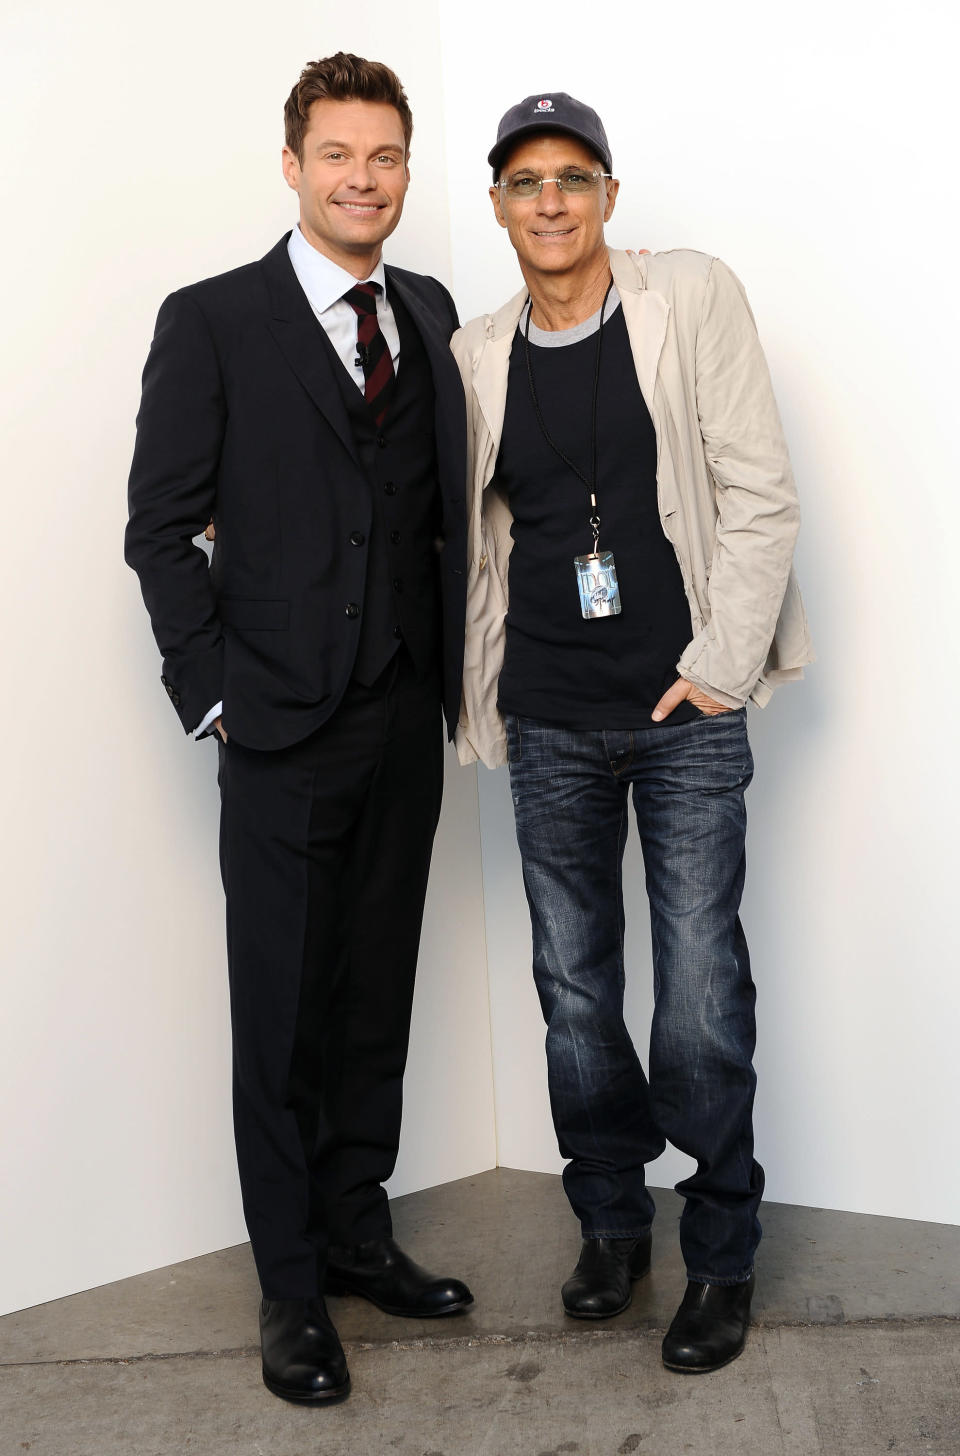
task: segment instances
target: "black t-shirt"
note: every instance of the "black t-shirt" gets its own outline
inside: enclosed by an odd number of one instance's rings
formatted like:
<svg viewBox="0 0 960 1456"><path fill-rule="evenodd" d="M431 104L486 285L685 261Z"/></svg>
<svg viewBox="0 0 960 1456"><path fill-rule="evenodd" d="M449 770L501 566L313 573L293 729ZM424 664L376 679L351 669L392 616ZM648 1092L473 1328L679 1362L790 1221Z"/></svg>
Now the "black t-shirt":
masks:
<svg viewBox="0 0 960 1456"><path fill-rule="evenodd" d="M676 663L691 639L691 617L676 556L662 529L657 499L655 431L637 380L622 310L618 305L603 327L597 431L600 548L614 552L622 606L620 616L583 619L573 558L593 550L588 489L549 446L536 419L528 381L523 334L519 328L511 350L504 428L494 483L507 494L513 517L505 659L499 682L500 710L580 729L656 727L649 714L676 677ZM596 330L586 338L580 325L571 342L549 348L530 342L533 376L547 431L589 480L591 476L592 400L597 341ZM684 701L667 720L676 724L698 717L696 708Z"/></svg>

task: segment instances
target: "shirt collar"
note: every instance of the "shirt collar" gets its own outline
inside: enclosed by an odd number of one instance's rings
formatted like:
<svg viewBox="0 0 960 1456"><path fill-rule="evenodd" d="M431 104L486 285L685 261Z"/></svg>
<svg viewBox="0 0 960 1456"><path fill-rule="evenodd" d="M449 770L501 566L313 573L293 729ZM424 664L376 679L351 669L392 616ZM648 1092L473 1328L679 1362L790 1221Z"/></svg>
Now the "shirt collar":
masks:
<svg viewBox="0 0 960 1456"><path fill-rule="evenodd" d="M367 281L378 283L386 296L385 270L382 256L373 270L365 280L358 279L328 258L307 241L297 225L292 230L288 244L288 254L297 277L311 306L317 314L323 313L358 282Z"/></svg>

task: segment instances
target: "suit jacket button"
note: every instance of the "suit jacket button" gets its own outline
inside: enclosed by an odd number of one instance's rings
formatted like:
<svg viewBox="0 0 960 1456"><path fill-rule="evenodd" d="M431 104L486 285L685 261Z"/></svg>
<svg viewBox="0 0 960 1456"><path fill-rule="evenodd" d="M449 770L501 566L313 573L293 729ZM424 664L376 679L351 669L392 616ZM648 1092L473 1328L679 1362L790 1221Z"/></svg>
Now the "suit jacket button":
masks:
<svg viewBox="0 0 960 1456"><path fill-rule="evenodd" d="M384 486L384 493L391 497L397 493L397 487L393 481L388 481Z"/></svg>
<svg viewBox="0 0 960 1456"><path fill-rule="evenodd" d="M353 546L358 547L362 546L365 542L365 534L359 531L354 531L350 536L350 542Z"/></svg>
<svg viewBox="0 0 960 1456"><path fill-rule="evenodd" d="M395 592L402 593L403 587L403 583L401 578L397 577L393 578L392 585Z"/></svg>
<svg viewBox="0 0 960 1456"><path fill-rule="evenodd" d="M402 636L402 628L398 625L393 626L393 636L399 640Z"/></svg>
<svg viewBox="0 0 960 1456"><path fill-rule="evenodd" d="M360 614L360 609L359 605L353 602L348 602L345 609L345 613L347 617L352 619L357 618Z"/></svg>
<svg viewBox="0 0 960 1456"><path fill-rule="evenodd" d="M378 447L382 449L386 447L387 443L385 438L382 434L378 436L376 442Z"/></svg>
<svg viewBox="0 0 960 1456"><path fill-rule="evenodd" d="M180 695L174 692L172 695L172 702L175 707L179 707L181 702Z"/></svg>
<svg viewBox="0 0 960 1456"><path fill-rule="evenodd" d="M390 531L390 542L395 545L399 545L401 538L401 533L397 530Z"/></svg>

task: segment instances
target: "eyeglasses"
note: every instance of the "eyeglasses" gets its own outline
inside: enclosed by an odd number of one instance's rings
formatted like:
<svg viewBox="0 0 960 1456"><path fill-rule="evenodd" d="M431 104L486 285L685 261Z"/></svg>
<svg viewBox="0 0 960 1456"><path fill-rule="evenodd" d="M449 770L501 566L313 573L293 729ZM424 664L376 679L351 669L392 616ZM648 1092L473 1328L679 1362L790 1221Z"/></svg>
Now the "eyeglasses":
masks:
<svg viewBox="0 0 960 1456"><path fill-rule="evenodd" d="M507 178L499 179L496 184L508 197L517 200L532 199L539 196L545 183L554 182L560 191L569 194L582 194L594 191L601 179L609 179L613 176L598 170L586 170L570 166L555 178L542 178L534 174L523 173Z"/></svg>

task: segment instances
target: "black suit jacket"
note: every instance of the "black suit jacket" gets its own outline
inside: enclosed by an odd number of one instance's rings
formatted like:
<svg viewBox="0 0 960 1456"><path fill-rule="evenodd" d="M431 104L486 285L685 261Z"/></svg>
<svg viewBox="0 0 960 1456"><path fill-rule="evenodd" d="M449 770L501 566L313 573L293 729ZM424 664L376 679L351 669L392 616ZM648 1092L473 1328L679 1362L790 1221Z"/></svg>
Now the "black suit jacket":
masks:
<svg viewBox="0 0 960 1456"><path fill-rule="evenodd" d="M145 372L131 476L125 558L137 573L163 660L162 681L188 733L217 701L224 700L224 728L248 748L277 749L300 740L331 716L350 678L359 634L357 618L347 606L363 602L368 549L350 544L357 532L369 541L372 513L369 485L355 450L346 409L314 316L287 255L288 234L260 261L179 290L162 304ZM386 276L417 324L429 357L436 390L436 450L441 497L444 709L450 738L459 714L466 584L466 437L464 389L447 343L458 322L452 298L437 280L389 267ZM217 537L211 562L194 542L213 517Z"/></svg>

